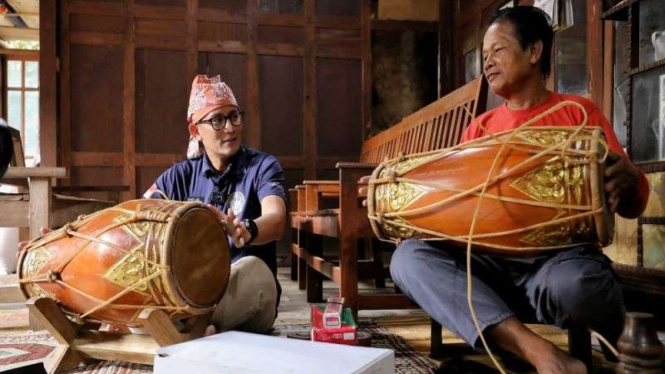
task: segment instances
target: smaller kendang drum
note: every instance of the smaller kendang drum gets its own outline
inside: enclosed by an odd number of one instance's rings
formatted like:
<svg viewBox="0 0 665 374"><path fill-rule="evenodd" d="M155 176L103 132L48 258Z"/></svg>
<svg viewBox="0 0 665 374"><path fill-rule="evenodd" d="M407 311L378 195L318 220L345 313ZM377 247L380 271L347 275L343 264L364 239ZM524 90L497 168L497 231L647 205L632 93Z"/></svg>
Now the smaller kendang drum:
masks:
<svg viewBox="0 0 665 374"><path fill-rule="evenodd" d="M87 321L124 324L139 327L138 314L145 308L163 309L174 320L201 314L212 311L225 292L230 272L230 253L224 229L215 214L198 202L181 202L165 200L132 200L81 218L33 241L20 254L18 269L21 289L26 297L48 297L54 299L71 319L80 323Z"/></svg>
<svg viewBox="0 0 665 374"><path fill-rule="evenodd" d="M607 153L602 130L594 127L531 127L495 134L447 149L389 160L379 165L375 170L369 183L368 198L368 215L374 231L380 239L395 242L409 238L446 241L467 245L470 232L473 246L487 253L515 256L530 256L587 243L610 244L614 230L614 217L608 212L603 189L604 183L603 162ZM475 216L475 225L472 234L471 229Z"/></svg>

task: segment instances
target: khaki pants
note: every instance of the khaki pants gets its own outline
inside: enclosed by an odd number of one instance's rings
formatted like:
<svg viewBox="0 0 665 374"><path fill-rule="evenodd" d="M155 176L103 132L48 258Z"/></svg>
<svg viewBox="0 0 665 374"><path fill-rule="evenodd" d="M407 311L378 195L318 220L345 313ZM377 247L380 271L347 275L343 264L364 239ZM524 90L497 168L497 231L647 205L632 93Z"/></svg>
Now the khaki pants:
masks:
<svg viewBox="0 0 665 374"><path fill-rule="evenodd" d="M242 258L231 265L231 273L225 294L219 303L212 317L212 322L219 332L234 330L256 333L267 333L272 327L276 316L277 288L276 281L273 274L265 263L259 258L252 256Z"/></svg>

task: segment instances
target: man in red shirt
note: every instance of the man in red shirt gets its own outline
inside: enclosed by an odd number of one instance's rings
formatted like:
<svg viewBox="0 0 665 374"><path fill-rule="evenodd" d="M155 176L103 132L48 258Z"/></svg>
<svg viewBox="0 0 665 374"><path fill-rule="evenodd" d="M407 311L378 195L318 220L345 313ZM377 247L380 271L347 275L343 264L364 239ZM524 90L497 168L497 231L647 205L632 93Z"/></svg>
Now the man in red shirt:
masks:
<svg viewBox="0 0 665 374"><path fill-rule="evenodd" d="M621 332L625 311L620 286L611 267L611 261L595 246L581 246L550 255L527 260L487 255L472 255L473 303L480 326L491 345L511 352L530 362L540 374L587 373L584 365L526 327L523 322L537 322L555 324L563 328L580 327L596 330L614 344ZM485 130L492 133L516 128L562 101L571 100L581 104L588 114L588 125L603 127L611 152L606 161L605 188L611 211L627 218L635 218L641 214L647 203L648 186L645 176L628 159L608 122L593 103L581 97L552 93L546 89L545 82L551 70L551 53L553 33L549 17L537 8L524 6L500 10L492 19L483 44L484 74L492 91L506 100L502 106L486 113L473 122L463 135L462 142L486 135ZM396 284L434 319L454 332L479 350L482 346L467 304L466 254L446 250L428 242L410 239L401 242L391 260L391 274ZM583 114L578 107L568 106L540 120L533 125L577 126L582 123Z"/></svg>

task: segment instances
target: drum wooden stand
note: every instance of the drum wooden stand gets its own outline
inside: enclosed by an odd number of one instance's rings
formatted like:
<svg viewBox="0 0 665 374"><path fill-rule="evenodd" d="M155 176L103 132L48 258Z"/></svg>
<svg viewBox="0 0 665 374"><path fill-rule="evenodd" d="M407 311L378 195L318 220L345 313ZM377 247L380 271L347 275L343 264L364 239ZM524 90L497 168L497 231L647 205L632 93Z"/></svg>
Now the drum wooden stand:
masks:
<svg viewBox="0 0 665 374"><path fill-rule="evenodd" d="M202 337L213 312L191 318L185 329L184 333L179 331L164 311L156 309L146 309L141 312L138 318L142 323L148 335L134 334L120 334L93 330L82 327L69 320L53 300L49 298L41 297L29 299L26 303L29 309L29 313L45 327L53 336L59 344L49 358L44 363L44 367L49 374L55 374L76 368L81 362L93 360L118 360L152 365L158 348Z"/></svg>

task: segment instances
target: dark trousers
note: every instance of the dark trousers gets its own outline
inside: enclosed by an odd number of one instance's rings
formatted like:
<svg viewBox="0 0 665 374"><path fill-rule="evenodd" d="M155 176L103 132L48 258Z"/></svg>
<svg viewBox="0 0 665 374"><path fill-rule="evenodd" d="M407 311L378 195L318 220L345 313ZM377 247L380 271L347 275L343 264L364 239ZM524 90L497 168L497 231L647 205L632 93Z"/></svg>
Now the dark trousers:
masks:
<svg viewBox="0 0 665 374"><path fill-rule="evenodd" d="M578 247L535 259L521 259L472 254L472 267L473 303L480 326L484 330L513 316L525 323L542 323L553 324L565 329L572 327L584 327L593 329L608 339L611 343L615 343L621 333L625 311L621 290L608 258L593 247ZM480 349L482 345L472 320L467 300L467 285L466 254L463 250L453 249L444 250L424 241L410 239L401 243L392 257L390 268L392 278L402 291L428 313L430 317L449 329L475 348Z"/></svg>

